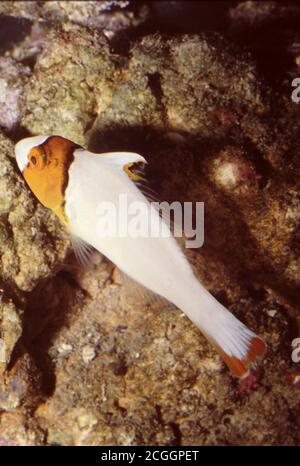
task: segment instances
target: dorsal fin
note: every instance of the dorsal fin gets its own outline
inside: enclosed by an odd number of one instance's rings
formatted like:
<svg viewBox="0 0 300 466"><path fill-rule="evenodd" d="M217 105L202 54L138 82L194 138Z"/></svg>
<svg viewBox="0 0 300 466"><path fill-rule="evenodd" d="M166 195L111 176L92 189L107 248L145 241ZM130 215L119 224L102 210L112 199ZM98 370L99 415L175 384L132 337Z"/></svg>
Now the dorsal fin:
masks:
<svg viewBox="0 0 300 466"><path fill-rule="evenodd" d="M142 156L139 154L131 152L113 152L109 153L99 154L103 160L112 165L113 166L119 167L123 169L125 169L125 167L129 167L134 164L140 162L147 163L146 159Z"/></svg>

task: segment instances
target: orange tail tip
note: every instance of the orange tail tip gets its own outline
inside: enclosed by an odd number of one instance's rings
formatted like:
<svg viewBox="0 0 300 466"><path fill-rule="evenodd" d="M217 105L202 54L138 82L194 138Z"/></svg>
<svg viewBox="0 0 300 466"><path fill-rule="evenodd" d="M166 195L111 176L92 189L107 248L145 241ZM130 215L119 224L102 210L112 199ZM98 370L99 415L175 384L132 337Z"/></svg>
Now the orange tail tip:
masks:
<svg viewBox="0 0 300 466"><path fill-rule="evenodd" d="M222 358L230 370L232 374L241 378L246 377L249 373L250 369L254 367L257 363L263 356L266 350L266 346L263 340L257 336L255 336L250 339L249 344L249 348L245 357L241 359L235 356L230 356L225 352L217 345L217 348Z"/></svg>

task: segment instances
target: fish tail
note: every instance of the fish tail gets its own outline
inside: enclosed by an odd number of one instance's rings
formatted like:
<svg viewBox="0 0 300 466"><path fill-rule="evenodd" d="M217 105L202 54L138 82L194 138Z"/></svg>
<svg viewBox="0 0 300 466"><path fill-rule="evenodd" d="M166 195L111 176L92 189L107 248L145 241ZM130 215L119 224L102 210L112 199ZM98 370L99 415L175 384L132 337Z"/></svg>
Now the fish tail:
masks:
<svg viewBox="0 0 300 466"><path fill-rule="evenodd" d="M263 340L258 336L254 334L247 342L246 348L241 355L238 351L236 355L235 352L229 354L228 352L227 352L212 339L211 341L227 366L233 375L243 378L247 377L252 369L255 369L260 359L262 359L266 349L266 346Z"/></svg>
<svg viewBox="0 0 300 466"><path fill-rule="evenodd" d="M239 320L212 296L207 291L202 289L201 294L201 298L202 305L196 305L197 301L199 304L199 293L198 299L192 300L192 305L186 313L216 349L230 370L233 375L243 378L247 376L251 369L255 367L266 351L266 346L263 340Z"/></svg>
<svg viewBox="0 0 300 466"><path fill-rule="evenodd" d="M233 375L243 378L247 376L251 369L255 368L260 359L262 358L266 350L266 346L263 340L229 312L229 311L217 302L217 309L216 316L212 317L212 325L209 332L206 330L204 332L209 341L213 344L216 349L230 370Z"/></svg>

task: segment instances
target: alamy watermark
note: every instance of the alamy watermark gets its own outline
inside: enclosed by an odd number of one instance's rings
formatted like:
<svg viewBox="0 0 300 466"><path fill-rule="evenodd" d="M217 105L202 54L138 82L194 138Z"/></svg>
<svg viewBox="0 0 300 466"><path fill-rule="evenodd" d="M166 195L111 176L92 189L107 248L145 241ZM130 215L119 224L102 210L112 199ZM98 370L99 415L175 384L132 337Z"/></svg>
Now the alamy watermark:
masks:
<svg viewBox="0 0 300 466"><path fill-rule="evenodd" d="M296 363L300 362L300 337L298 338L293 339L292 343L292 347L294 348L291 355L292 361Z"/></svg>
<svg viewBox="0 0 300 466"><path fill-rule="evenodd" d="M300 101L300 77L296 77L298 78L294 78L291 84L295 89L293 90L291 94L291 98L293 102L298 104ZM298 338L293 339L292 344L293 349L291 355L292 361L296 363L300 362L300 337Z"/></svg>
<svg viewBox="0 0 300 466"><path fill-rule="evenodd" d="M124 193L119 195L116 202L106 201L100 202L96 210L97 221L96 225L97 233L100 237L113 238L119 237L144 238L148 237L155 238L164 238L172 236L184 238L186 248L198 248L202 246L204 242L204 202L183 202L175 201L171 203L165 202L153 202L132 200L129 194Z"/></svg>
<svg viewBox="0 0 300 466"><path fill-rule="evenodd" d="M293 102L298 104L300 101L300 78L296 77L298 78L294 78L291 84L295 89L293 90L291 94L291 98Z"/></svg>

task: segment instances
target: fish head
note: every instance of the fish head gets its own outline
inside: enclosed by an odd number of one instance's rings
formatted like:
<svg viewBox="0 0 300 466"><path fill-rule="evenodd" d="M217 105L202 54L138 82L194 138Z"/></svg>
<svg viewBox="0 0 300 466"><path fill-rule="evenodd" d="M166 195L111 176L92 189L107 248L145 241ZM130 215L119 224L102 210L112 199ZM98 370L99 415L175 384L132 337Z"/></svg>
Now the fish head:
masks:
<svg viewBox="0 0 300 466"><path fill-rule="evenodd" d="M71 141L60 136L35 136L23 139L16 144L15 151L16 160L19 168L25 180L32 192L44 206L51 209L64 221L63 211L65 190L68 182L68 171L73 159L74 150L79 146Z"/></svg>

